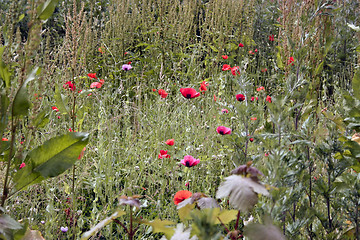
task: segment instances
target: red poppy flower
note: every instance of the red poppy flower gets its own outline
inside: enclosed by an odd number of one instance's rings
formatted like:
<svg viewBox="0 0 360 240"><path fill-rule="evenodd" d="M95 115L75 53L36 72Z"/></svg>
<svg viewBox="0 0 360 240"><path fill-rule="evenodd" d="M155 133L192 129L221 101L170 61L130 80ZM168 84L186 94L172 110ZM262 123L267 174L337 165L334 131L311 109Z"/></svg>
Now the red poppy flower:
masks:
<svg viewBox="0 0 360 240"><path fill-rule="evenodd" d="M162 98L166 98L168 94L165 90L161 89L160 90L159 88L158 93Z"/></svg>
<svg viewBox="0 0 360 240"><path fill-rule="evenodd" d="M104 53L101 48L100 46L98 49L98 50L102 55Z"/></svg>
<svg viewBox="0 0 360 240"><path fill-rule="evenodd" d="M263 68L265 69L261 69L261 72L267 72L267 68Z"/></svg>
<svg viewBox="0 0 360 240"><path fill-rule="evenodd" d="M200 96L200 93L195 90L196 89L190 88L181 88L180 91L183 96L188 99L195 98Z"/></svg>
<svg viewBox="0 0 360 240"><path fill-rule="evenodd" d="M245 96L242 94L237 94L236 97L237 100L240 101L244 101L245 100Z"/></svg>
<svg viewBox="0 0 360 240"><path fill-rule="evenodd" d="M251 50L250 49L249 54L253 54L255 53Z"/></svg>
<svg viewBox="0 0 360 240"><path fill-rule="evenodd" d="M170 146L173 146L174 144L174 139L169 139L164 143Z"/></svg>
<svg viewBox="0 0 360 240"><path fill-rule="evenodd" d="M153 92L156 92L158 90L156 89L152 89Z"/></svg>
<svg viewBox="0 0 360 240"><path fill-rule="evenodd" d="M236 76L236 74L239 74L240 75L239 67L237 66L235 66L231 68L231 71L232 75Z"/></svg>
<svg viewBox="0 0 360 240"><path fill-rule="evenodd" d="M99 83L100 82L102 84L104 84L105 80L104 82L104 79L100 79Z"/></svg>
<svg viewBox="0 0 360 240"><path fill-rule="evenodd" d="M255 117L251 117L251 121L252 120L254 121L258 119Z"/></svg>
<svg viewBox="0 0 360 240"><path fill-rule="evenodd" d="M288 66L290 64L294 65L293 61L294 62L295 61L293 57L290 57L288 61Z"/></svg>
<svg viewBox="0 0 360 240"><path fill-rule="evenodd" d="M265 153L265 155L264 153L265 157L269 156L269 153Z"/></svg>
<svg viewBox="0 0 360 240"><path fill-rule="evenodd" d="M209 84L205 81L204 80L201 84L199 90L200 88L200 92L203 92L203 95L206 90L207 92L207 86L209 86Z"/></svg>
<svg viewBox="0 0 360 240"><path fill-rule="evenodd" d="M53 106L52 109L53 110L57 112L59 112L59 109L55 106Z"/></svg>
<svg viewBox="0 0 360 240"><path fill-rule="evenodd" d="M239 47L243 47L245 46L241 43L239 43Z"/></svg>
<svg viewBox="0 0 360 240"><path fill-rule="evenodd" d="M180 163L187 167L192 167L198 164L201 161L198 159L196 159L190 155L187 155L183 158L185 159L182 159Z"/></svg>
<svg viewBox="0 0 360 240"><path fill-rule="evenodd" d="M91 73L87 74L88 76L88 77L92 78L97 79L96 74L97 73Z"/></svg>
<svg viewBox="0 0 360 240"><path fill-rule="evenodd" d="M221 112L223 113L227 113L230 112L226 109L222 109Z"/></svg>
<svg viewBox="0 0 360 240"><path fill-rule="evenodd" d="M102 84L99 82L93 82L92 84L91 82L90 88L101 88Z"/></svg>
<svg viewBox="0 0 360 240"><path fill-rule="evenodd" d="M2 138L2 141L10 141L6 138Z"/></svg>
<svg viewBox="0 0 360 240"><path fill-rule="evenodd" d="M128 54L128 52L125 52L124 55Z"/></svg>
<svg viewBox="0 0 360 240"><path fill-rule="evenodd" d="M232 134L231 133L231 129L223 126L219 126L216 130L219 134L224 135Z"/></svg>
<svg viewBox="0 0 360 240"><path fill-rule="evenodd" d="M23 162L22 164L21 162L19 169L21 169L27 165Z"/></svg>
<svg viewBox="0 0 360 240"><path fill-rule="evenodd" d="M251 143L252 142L254 141L254 138L251 138L249 139Z"/></svg>
<svg viewBox="0 0 360 240"><path fill-rule="evenodd" d="M269 41L274 41L274 35L269 35Z"/></svg>
<svg viewBox="0 0 360 240"><path fill-rule="evenodd" d="M268 95L266 98L266 102L267 100L270 104L272 101L271 96Z"/></svg>
<svg viewBox="0 0 360 240"><path fill-rule="evenodd" d="M189 191L185 190L180 190L182 191L178 191L175 195L173 199L175 205L177 205L186 199L190 198L192 195L193 194Z"/></svg>
<svg viewBox="0 0 360 240"><path fill-rule="evenodd" d="M255 48L255 52L258 52L257 48L256 50Z"/></svg>
<svg viewBox="0 0 360 240"><path fill-rule="evenodd" d="M228 56L226 55L222 55L222 58L226 60L227 58L228 60Z"/></svg>
<svg viewBox="0 0 360 240"><path fill-rule="evenodd" d="M266 89L262 86L261 86L255 90L259 91L258 92L262 90L266 91L264 90Z"/></svg>
<svg viewBox="0 0 360 240"><path fill-rule="evenodd" d="M231 70L231 66L227 64L224 64L222 68L222 72L223 71Z"/></svg>
<svg viewBox="0 0 360 240"><path fill-rule="evenodd" d="M172 157L166 153L169 151L161 150L160 149L160 154L158 156L159 159L168 158Z"/></svg>
<svg viewBox="0 0 360 240"><path fill-rule="evenodd" d="M63 86L63 88L68 89L72 89L70 90L75 91L76 87L75 86L71 81L66 82Z"/></svg>

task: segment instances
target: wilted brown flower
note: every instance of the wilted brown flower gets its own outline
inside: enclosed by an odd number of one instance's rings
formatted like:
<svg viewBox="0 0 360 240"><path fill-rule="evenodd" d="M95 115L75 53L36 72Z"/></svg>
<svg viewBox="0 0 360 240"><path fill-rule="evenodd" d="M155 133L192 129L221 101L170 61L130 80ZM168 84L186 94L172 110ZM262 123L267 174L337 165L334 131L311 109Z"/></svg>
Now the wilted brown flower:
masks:
<svg viewBox="0 0 360 240"><path fill-rule="evenodd" d="M138 208L142 207L140 206L140 202L138 198L142 197L139 195L134 195L130 197L128 197L124 195L120 197L119 198L119 204L122 205L127 205L134 206Z"/></svg>

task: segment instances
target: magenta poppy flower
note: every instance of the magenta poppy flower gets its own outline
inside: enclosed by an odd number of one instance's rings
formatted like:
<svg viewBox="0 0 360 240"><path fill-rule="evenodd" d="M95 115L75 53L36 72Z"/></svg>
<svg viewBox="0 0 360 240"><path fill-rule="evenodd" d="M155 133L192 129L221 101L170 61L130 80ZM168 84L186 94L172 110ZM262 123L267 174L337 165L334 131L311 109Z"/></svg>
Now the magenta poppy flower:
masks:
<svg viewBox="0 0 360 240"><path fill-rule="evenodd" d="M198 159L196 159L190 155L187 155L183 158L185 159L182 159L180 163L187 167L192 167L198 164L201 161Z"/></svg>
<svg viewBox="0 0 360 240"><path fill-rule="evenodd" d="M188 99L195 98L200 96L200 93L195 90L196 89L190 88L181 88L180 91L183 96Z"/></svg>
<svg viewBox="0 0 360 240"><path fill-rule="evenodd" d="M122 69L125 71L127 71L133 68L132 67L130 64L124 64L123 66L122 64Z"/></svg>
<svg viewBox="0 0 360 240"><path fill-rule="evenodd" d="M224 135L231 134L231 129L223 126L219 126L216 130L219 134Z"/></svg>
<svg viewBox="0 0 360 240"><path fill-rule="evenodd" d="M230 112L226 109L222 109L221 112L223 113L227 113Z"/></svg>
<svg viewBox="0 0 360 240"><path fill-rule="evenodd" d="M241 43L239 43L239 47L243 47L245 46Z"/></svg>
<svg viewBox="0 0 360 240"><path fill-rule="evenodd" d="M22 162L19 168L20 169L21 169L27 165L23 162L23 164Z"/></svg>
<svg viewBox="0 0 360 240"><path fill-rule="evenodd" d="M237 94L236 97L237 100L240 101L240 102L245 100L245 96L242 94Z"/></svg>

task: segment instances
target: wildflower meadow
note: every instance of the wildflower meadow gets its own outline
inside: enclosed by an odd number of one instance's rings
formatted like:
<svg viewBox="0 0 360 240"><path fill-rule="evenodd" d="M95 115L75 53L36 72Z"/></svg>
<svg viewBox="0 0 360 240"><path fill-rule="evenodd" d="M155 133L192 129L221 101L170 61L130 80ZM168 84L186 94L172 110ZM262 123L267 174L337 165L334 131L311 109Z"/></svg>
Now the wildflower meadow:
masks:
<svg viewBox="0 0 360 240"><path fill-rule="evenodd" d="M86 0L1 0L0 5L0 217L0 239L12 240L71 239L90 239L235 240L360 239L360 3L356 0Z"/></svg>

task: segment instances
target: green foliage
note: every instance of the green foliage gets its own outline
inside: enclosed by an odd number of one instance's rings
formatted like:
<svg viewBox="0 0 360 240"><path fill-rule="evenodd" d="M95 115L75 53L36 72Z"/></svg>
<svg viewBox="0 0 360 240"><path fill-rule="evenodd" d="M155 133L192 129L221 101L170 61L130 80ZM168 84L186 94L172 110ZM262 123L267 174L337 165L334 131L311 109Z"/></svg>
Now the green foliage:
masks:
<svg viewBox="0 0 360 240"><path fill-rule="evenodd" d="M86 133L67 133L67 134L55 137L46 141L45 143L29 152L24 161L28 163L26 167L17 172L14 178L16 192L30 185L38 183L45 179L58 176L73 165L76 161L83 148L84 148L89 140L89 135Z"/></svg>

